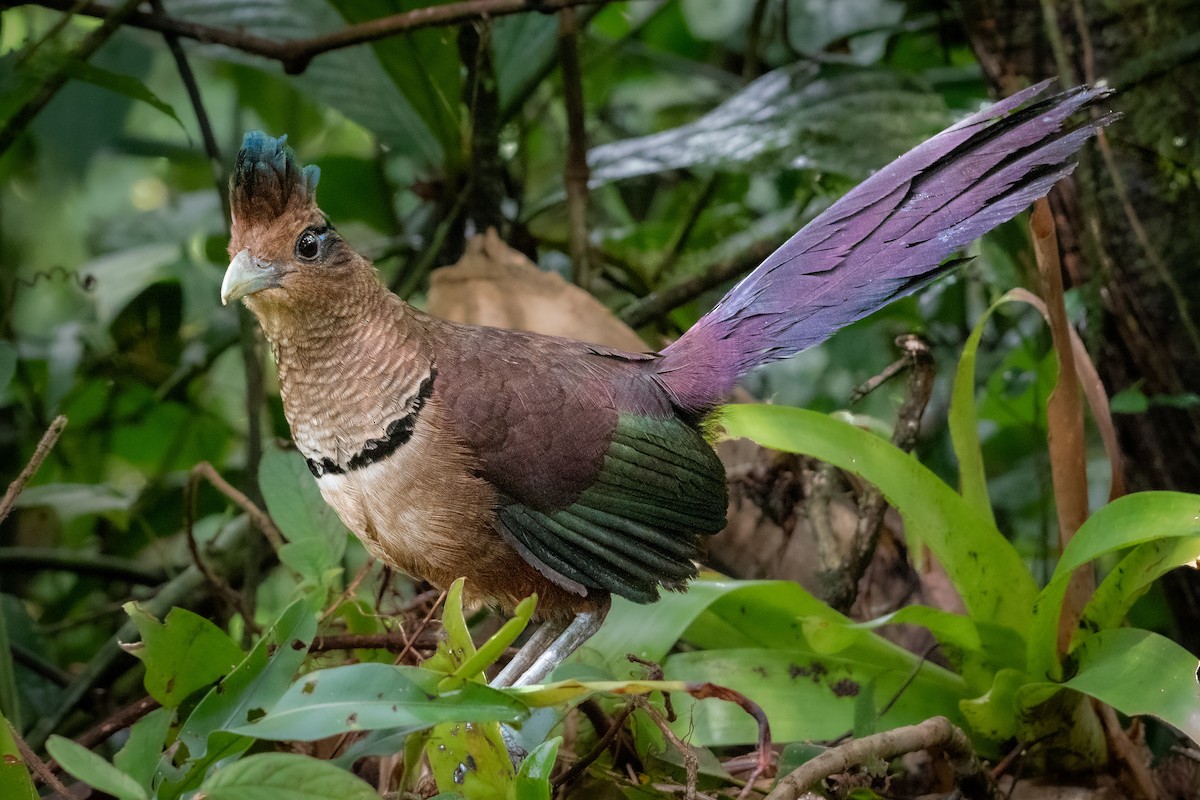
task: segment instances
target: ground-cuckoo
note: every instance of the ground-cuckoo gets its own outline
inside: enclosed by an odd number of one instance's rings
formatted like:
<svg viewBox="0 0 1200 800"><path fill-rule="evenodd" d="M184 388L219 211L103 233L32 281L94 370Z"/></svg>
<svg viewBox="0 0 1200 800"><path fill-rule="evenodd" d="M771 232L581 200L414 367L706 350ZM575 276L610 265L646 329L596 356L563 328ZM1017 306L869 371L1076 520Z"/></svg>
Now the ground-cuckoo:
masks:
<svg viewBox="0 0 1200 800"><path fill-rule="evenodd" d="M814 219L738 284L682 337L658 353L632 353L536 334L453 323L425 314L390 292L316 204L317 168L299 166L285 141L254 132L246 134L231 183L232 231L222 301L242 300L257 317L274 353L286 419L324 497L376 558L442 588L464 575L468 600L505 609L536 591L544 625L499 682L539 680L556 660L593 632L614 594L647 604L663 589L682 589L695 573L703 538L723 528L726 508L725 475L708 441L710 415L747 371L819 343L840 328L931 281L956 263L955 252L1018 213L1074 168L1074 152L1112 117L1095 114L1072 125L1069 118L1105 93L1085 86L1055 95L1040 83L965 119L885 166Z"/></svg>

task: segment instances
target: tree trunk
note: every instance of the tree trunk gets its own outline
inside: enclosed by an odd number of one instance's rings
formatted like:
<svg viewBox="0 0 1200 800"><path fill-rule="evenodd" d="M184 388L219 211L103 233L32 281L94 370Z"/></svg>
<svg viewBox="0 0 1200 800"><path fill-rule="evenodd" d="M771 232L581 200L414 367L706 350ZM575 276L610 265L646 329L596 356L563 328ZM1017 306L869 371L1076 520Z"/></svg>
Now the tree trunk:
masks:
<svg viewBox="0 0 1200 800"><path fill-rule="evenodd" d="M1192 0L962 0L964 21L974 50L994 91L1003 96L1028 83L1057 75L1063 85L1104 80L1117 91L1110 104L1125 114L1082 157L1073 186L1052 194L1068 282L1094 290L1086 335L1109 394L1136 387L1151 401L1146 410L1116 415L1129 485L1135 489L1171 489L1200 493L1200 112L1200 4ZM1178 621L1200 618L1196 576L1177 574L1167 584ZM1200 650L1200 630L1180 624L1182 639L1194 651Z"/></svg>

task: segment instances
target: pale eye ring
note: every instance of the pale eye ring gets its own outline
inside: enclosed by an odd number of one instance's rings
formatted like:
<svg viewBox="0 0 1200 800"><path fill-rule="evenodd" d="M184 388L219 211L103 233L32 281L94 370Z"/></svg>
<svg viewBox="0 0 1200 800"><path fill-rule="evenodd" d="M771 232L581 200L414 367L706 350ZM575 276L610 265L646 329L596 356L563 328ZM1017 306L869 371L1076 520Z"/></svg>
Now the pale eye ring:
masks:
<svg viewBox="0 0 1200 800"><path fill-rule="evenodd" d="M295 251L298 258L308 261L313 261L320 255L321 243L320 238L316 233L311 230L306 230L301 235L296 242Z"/></svg>

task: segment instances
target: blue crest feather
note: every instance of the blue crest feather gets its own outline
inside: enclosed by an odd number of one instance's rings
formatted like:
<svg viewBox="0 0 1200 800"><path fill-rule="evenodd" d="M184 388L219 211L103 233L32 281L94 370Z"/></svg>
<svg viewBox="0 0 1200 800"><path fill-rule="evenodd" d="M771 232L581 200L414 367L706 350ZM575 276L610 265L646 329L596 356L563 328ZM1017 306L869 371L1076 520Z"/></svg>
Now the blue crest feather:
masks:
<svg viewBox="0 0 1200 800"><path fill-rule="evenodd" d="M245 133L231 182L231 201L235 217L246 218L278 216L293 202L303 205L315 203L315 192L321 172L316 165L300 166L297 162L293 151L287 144L286 135L275 138L256 130Z"/></svg>

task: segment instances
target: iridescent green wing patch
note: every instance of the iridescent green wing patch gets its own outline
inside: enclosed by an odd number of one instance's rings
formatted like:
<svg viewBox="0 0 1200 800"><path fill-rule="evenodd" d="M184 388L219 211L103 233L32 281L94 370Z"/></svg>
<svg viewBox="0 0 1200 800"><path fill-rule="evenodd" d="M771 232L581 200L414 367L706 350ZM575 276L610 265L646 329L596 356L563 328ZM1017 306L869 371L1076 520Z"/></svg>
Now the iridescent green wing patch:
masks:
<svg viewBox="0 0 1200 800"><path fill-rule="evenodd" d="M699 432L679 419L660 419L626 413L620 417L597 480L567 508L555 511L538 511L519 503L502 504L498 514L502 527L519 552L551 579L571 589L598 588L642 603L657 599L660 586L676 590L697 573L693 561L701 555L700 537L718 532L724 527L727 498L723 466Z"/></svg>

